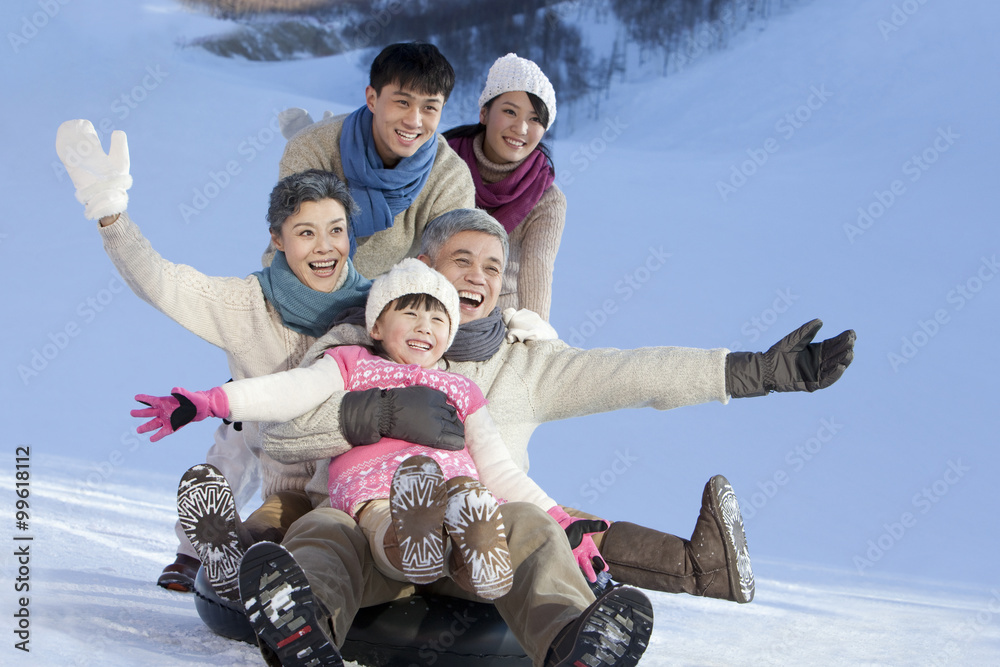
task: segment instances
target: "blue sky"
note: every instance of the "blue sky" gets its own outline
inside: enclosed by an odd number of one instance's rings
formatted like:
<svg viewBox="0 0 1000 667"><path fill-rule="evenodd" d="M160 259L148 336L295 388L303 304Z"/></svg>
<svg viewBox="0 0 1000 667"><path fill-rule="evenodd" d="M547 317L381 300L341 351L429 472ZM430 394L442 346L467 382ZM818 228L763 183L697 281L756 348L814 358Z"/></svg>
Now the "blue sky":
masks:
<svg viewBox="0 0 1000 667"><path fill-rule="evenodd" d="M853 327L858 333L856 361L838 385L813 395L777 395L659 413L648 409L590 417L540 428L530 446L532 476L558 500L613 519L627 519L686 536L693 526L704 482L715 473L727 474L744 503L750 544L762 577L814 566L862 576L953 581L985 590L1000 583L991 561L999 542L989 516L998 464L994 402L998 300L996 154L996 7L988 2L912 3L852 0L841 3L804 2L735 37L727 51L701 54L665 78L638 67L614 85L597 114L561 113L553 149L569 212L555 279L552 322L565 338L584 347L666 345L762 350L812 317L824 318L823 338ZM2 383L8 413L8 442L79 461L78 489L104 488L129 471L154 470L172 478L201 459L210 442L210 426L194 427L156 446L135 435L131 396L180 386L207 387L229 378L223 354L179 328L133 296L117 278L54 153L55 131L61 121L79 116L128 133L134 181L130 210L161 255L216 275L246 275L256 269L267 239L263 213L284 142L275 130L274 112L289 106L344 112L362 103L367 52L275 64L222 59L177 43L226 29L224 23L185 12L166 0L142 4L108 0L101 3L18 2L4 7L3 74L6 157L2 169L9 214L0 226L0 268L8 288ZM446 116L443 127L473 120Z"/></svg>

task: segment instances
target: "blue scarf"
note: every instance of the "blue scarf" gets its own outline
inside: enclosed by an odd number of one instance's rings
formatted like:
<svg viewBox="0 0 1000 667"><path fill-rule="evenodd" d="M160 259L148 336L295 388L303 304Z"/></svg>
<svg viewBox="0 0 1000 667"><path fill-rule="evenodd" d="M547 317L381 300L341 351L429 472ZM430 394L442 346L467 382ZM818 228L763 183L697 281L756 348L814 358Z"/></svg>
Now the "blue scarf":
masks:
<svg viewBox="0 0 1000 667"><path fill-rule="evenodd" d="M336 317L345 309L365 306L372 281L365 278L355 269L350 259L346 259L347 278L340 289L327 293L313 290L300 281L291 270L283 252L279 251L274 254L271 265L251 275L257 276L265 298L277 309L285 326L299 333L318 338L328 331Z"/></svg>
<svg viewBox="0 0 1000 667"><path fill-rule="evenodd" d="M367 237L391 227L395 216L409 207L425 185L436 157L437 141L436 135L427 140L412 156L403 159L393 168L387 170L377 152L372 132L373 115L366 105L344 118L340 138L341 163L351 194L360 209L360 215L352 216L350 232L352 258L356 249L356 237Z"/></svg>

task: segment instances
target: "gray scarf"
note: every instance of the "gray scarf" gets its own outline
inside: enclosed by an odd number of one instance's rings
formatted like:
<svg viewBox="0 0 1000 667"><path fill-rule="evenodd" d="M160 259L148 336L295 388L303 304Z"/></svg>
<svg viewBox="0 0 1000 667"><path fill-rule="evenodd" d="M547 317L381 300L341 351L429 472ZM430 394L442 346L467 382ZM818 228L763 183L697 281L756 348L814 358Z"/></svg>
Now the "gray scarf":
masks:
<svg viewBox="0 0 1000 667"><path fill-rule="evenodd" d="M461 324L459 328L453 343L444 356L449 360L457 362L470 361L484 361L490 359L499 349L504 339L506 332L506 328L501 317L499 308L495 308L488 316L468 323Z"/></svg>

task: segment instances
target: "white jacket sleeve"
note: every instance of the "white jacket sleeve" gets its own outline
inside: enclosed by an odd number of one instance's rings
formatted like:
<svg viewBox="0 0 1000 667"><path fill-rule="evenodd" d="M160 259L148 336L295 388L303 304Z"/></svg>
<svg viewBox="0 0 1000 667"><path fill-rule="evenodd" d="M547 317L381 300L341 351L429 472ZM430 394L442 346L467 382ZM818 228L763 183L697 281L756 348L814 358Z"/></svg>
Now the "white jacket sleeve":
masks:
<svg viewBox="0 0 1000 667"><path fill-rule="evenodd" d="M549 496L515 464L494 423L486 407L483 407L465 419L466 444L478 470L482 483L496 496L509 501L531 502L546 511L558 504Z"/></svg>
<svg viewBox="0 0 1000 667"><path fill-rule="evenodd" d="M325 354L311 365L273 374L229 382L222 386L229 399L230 419L237 421L253 421L284 422L300 416L318 406L335 392L344 390L344 383L340 369L334 357Z"/></svg>

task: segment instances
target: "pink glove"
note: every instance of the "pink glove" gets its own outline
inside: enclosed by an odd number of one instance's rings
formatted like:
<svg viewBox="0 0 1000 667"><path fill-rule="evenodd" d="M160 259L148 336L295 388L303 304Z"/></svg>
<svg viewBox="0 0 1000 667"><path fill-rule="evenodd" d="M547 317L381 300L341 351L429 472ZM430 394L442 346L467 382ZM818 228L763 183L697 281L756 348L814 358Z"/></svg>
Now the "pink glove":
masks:
<svg viewBox="0 0 1000 667"><path fill-rule="evenodd" d="M574 518L567 514L561 506L557 505L547 511L565 530L578 564L589 582L594 583L597 579L596 572L606 571L608 568L591 536L596 533L606 531L609 527L609 522L602 520L591 520Z"/></svg>
<svg viewBox="0 0 1000 667"><path fill-rule="evenodd" d="M134 399L150 407L142 409L135 409L130 412L131 416L152 419L137 428L138 434L160 429L150 438L150 442L155 442L178 430L183 426L193 421L201 421L208 417L216 417L225 418L229 416L228 396L220 386L206 391L191 392L175 386L170 396L162 397L146 395L136 395Z"/></svg>

